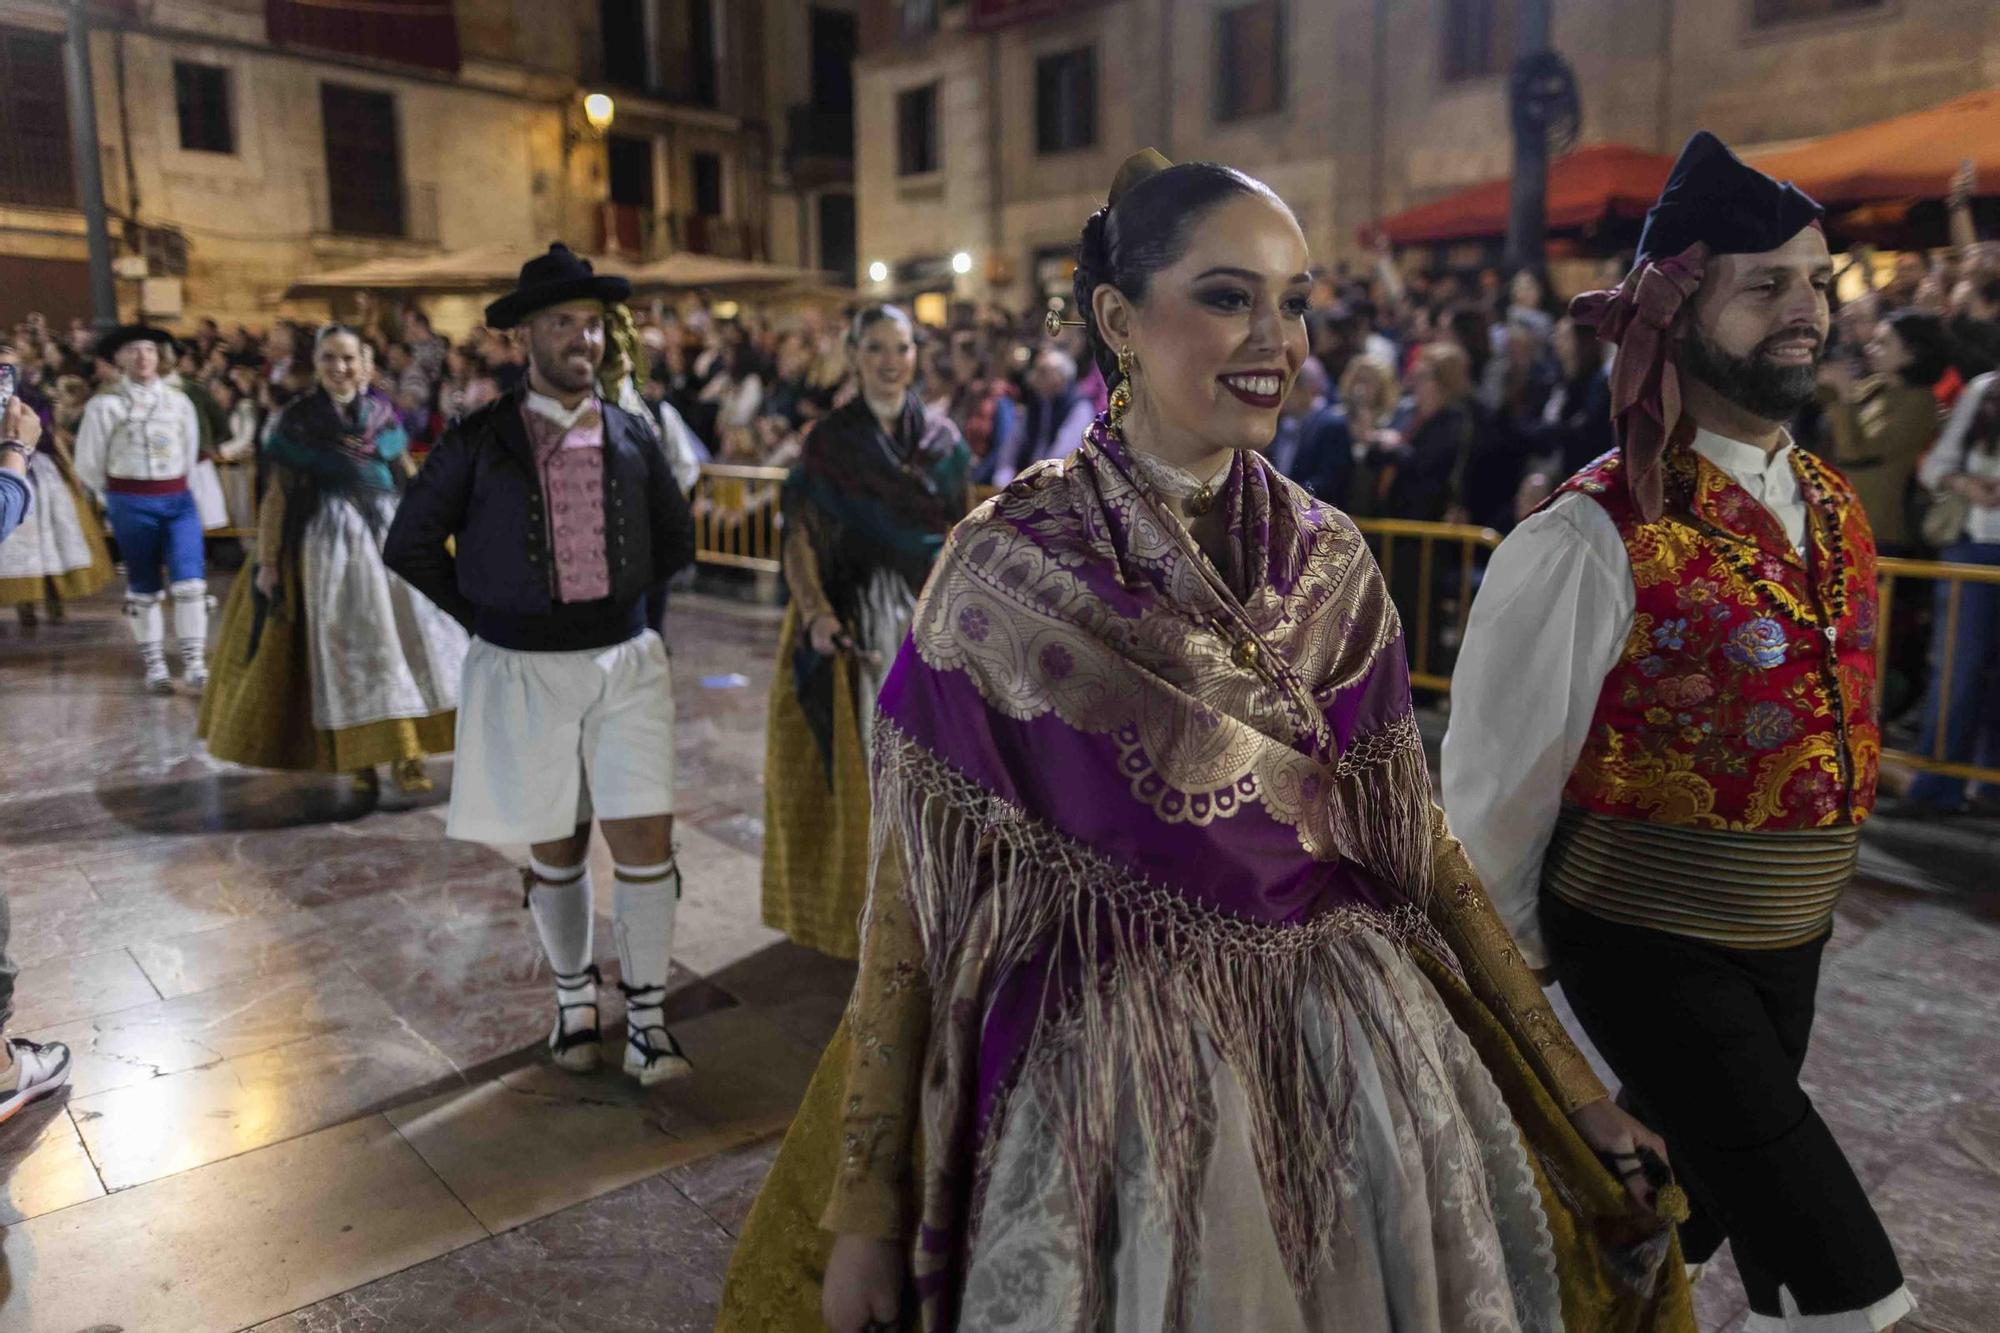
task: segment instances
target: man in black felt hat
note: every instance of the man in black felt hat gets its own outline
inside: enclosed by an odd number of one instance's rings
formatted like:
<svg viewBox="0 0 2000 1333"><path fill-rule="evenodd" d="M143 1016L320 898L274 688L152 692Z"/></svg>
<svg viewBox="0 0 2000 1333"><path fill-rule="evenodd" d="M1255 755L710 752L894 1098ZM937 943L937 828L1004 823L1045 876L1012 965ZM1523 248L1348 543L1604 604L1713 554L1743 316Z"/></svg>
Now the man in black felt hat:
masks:
<svg viewBox="0 0 2000 1333"><path fill-rule="evenodd" d="M558 243L523 267L517 290L486 308L489 327L511 330L530 363L526 384L465 418L433 451L402 502L385 542L384 561L475 635L464 666L448 834L477 842L531 844L525 899L556 977L556 1013L548 1044L558 1065L581 1072L599 1061L598 968L594 962L592 889L587 857L591 819L596 816L617 868L613 919L629 1026L623 1068L645 1085L686 1072L688 1059L661 1021L681 882L672 842L674 705L666 650L646 611L648 596L694 558L693 516L656 438L641 419L598 397L596 376L606 348L605 306L630 294L626 279L595 274L588 263Z"/></svg>
<svg viewBox="0 0 2000 1333"><path fill-rule="evenodd" d="M1852 1168L1798 1080L1813 1019L1820 962L1874 797L1880 739L1873 698L1877 615L1874 537L1847 480L1793 443L1786 425L1813 395L1828 329L1832 266L1815 201L1745 165L1709 133L1691 139L1648 219L1635 268L1617 290L1579 296L1571 312L1617 346L1611 397L1620 448L1586 466L1501 544L1475 602L1455 675L1442 778L1447 813L1529 962L1560 983L1578 1019L1623 1085L1622 1102L1663 1137L1695 1208L1680 1234L1686 1258L1699 1264L1729 1240L1760 1333L1879 1333L1915 1308L1890 1242Z"/></svg>
<svg viewBox="0 0 2000 1333"><path fill-rule="evenodd" d="M121 375L113 388L90 399L77 432L73 465L80 480L104 500L127 571L125 613L139 647L146 689L162 694L172 689L165 653L162 603L170 596L185 681L197 690L206 685L207 596L203 526L189 483L201 450L201 427L193 402L164 378L177 347L167 331L144 325L125 325L106 333L97 343L95 355L116 365Z"/></svg>

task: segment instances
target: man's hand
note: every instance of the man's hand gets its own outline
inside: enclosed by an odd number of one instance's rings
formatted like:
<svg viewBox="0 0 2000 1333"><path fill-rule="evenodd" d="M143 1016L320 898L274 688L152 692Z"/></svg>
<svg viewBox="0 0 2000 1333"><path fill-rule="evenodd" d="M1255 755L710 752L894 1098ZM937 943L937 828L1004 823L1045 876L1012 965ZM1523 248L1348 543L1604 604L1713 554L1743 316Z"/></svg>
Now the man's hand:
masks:
<svg viewBox="0 0 2000 1333"><path fill-rule="evenodd" d="M279 586L279 576L277 568L271 564L259 564L255 575L254 584L256 591L268 599L274 596Z"/></svg>
<svg viewBox="0 0 2000 1333"><path fill-rule="evenodd" d="M41 418L17 396L9 401L4 420L4 424L0 424L0 438L17 441L31 454L37 446L42 436Z"/></svg>
<svg viewBox="0 0 2000 1333"><path fill-rule="evenodd" d="M822 1315L832 1333L861 1333L872 1324L894 1327L899 1317L907 1262L900 1242L853 1235L841 1235L836 1237L829 1259L822 1295Z"/></svg>
<svg viewBox="0 0 2000 1333"><path fill-rule="evenodd" d="M1637 1203L1649 1212L1654 1211L1657 1201L1656 1192L1646 1177L1635 1154L1642 1148L1650 1150L1664 1162L1669 1159L1664 1141L1620 1108L1608 1097L1579 1108L1570 1115L1572 1123L1589 1146L1598 1153L1611 1154L1618 1159L1611 1168Z"/></svg>

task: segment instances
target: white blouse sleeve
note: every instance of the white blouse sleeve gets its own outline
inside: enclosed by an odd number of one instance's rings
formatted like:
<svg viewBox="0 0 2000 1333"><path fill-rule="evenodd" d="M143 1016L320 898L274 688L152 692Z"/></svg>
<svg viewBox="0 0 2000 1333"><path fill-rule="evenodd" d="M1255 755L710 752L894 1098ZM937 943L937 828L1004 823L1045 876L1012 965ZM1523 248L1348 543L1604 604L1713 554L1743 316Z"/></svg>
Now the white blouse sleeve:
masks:
<svg viewBox="0 0 2000 1333"><path fill-rule="evenodd" d="M1542 861L1561 808L1561 793L1586 741L1605 677L1616 662L1631 628L1636 605L1629 560L1614 523L1593 500L1572 494L1523 522L1494 553L1472 608L1464 645L1453 671L1450 720L1442 751L1443 801L1452 831L1462 841L1500 917L1534 969L1547 966L1537 912Z"/></svg>
<svg viewBox="0 0 2000 1333"><path fill-rule="evenodd" d="M77 431L73 452L73 466L80 482L95 494L102 496L107 485L108 453L111 426L108 396L101 395L88 401Z"/></svg>
<svg viewBox="0 0 2000 1333"><path fill-rule="evenodd" d="M183 475L191 477L201 457L201 420L190 396L175 389L172 393L175 412L183 438L186 467Z"/></svg>

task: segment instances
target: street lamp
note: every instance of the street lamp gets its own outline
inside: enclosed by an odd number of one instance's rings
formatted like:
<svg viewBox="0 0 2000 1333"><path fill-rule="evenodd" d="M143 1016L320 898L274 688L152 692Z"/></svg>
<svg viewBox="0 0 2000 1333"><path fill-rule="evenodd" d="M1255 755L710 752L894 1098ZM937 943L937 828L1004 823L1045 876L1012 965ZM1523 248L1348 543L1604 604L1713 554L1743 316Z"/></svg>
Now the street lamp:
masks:
<svg viewBox="0 0 2000 1333"><path fill-rule="evenodd" d="M594 132L601 134L608 130L615 118L615 103L612 97L603 93L591 93L583 100L583 110L586 122Z"/></svg>
<svg viewBox="0 0 2000 1333"><path fill-rule="evenodd" d="M952 257L951 264L954 273L963 276L972 272L974 260L969 252L960 251Z"/></svg>
<svg viewBox="0 0 2000 1333"><path fill-rule="evenodd" d="M886 283L890 275L889 266L884 262L879 260L871 263L868 269L868 275L871 282L878 284Z"/></svg>

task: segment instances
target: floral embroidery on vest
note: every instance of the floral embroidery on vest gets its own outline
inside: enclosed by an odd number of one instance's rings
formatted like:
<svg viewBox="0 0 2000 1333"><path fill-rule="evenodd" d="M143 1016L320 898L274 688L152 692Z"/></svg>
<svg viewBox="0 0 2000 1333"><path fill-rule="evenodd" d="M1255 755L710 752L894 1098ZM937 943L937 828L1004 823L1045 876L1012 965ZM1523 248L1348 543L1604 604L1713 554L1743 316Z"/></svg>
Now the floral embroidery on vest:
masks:
<svg viewBox="0 0 2000 1333"><path fill-rule="evenodd" d="M1802 559L1770 511L1683 442L1669 454L1667 509L1655 523L1641 523L1611 454L1587 467L1557 492L1589 495L1616 523L1631 560L1636 600L1632 631L1600 694L1590 735L1564 793L1567 801L1597 813L1653 822L1745 831L1797 829L1862 822L1873 807L1880 743L1875 707L1875 652L1878 623L1873 542L1862 509L1844 478L1802 450L1792 455L1809 508L1807 551Z"/></svg>

